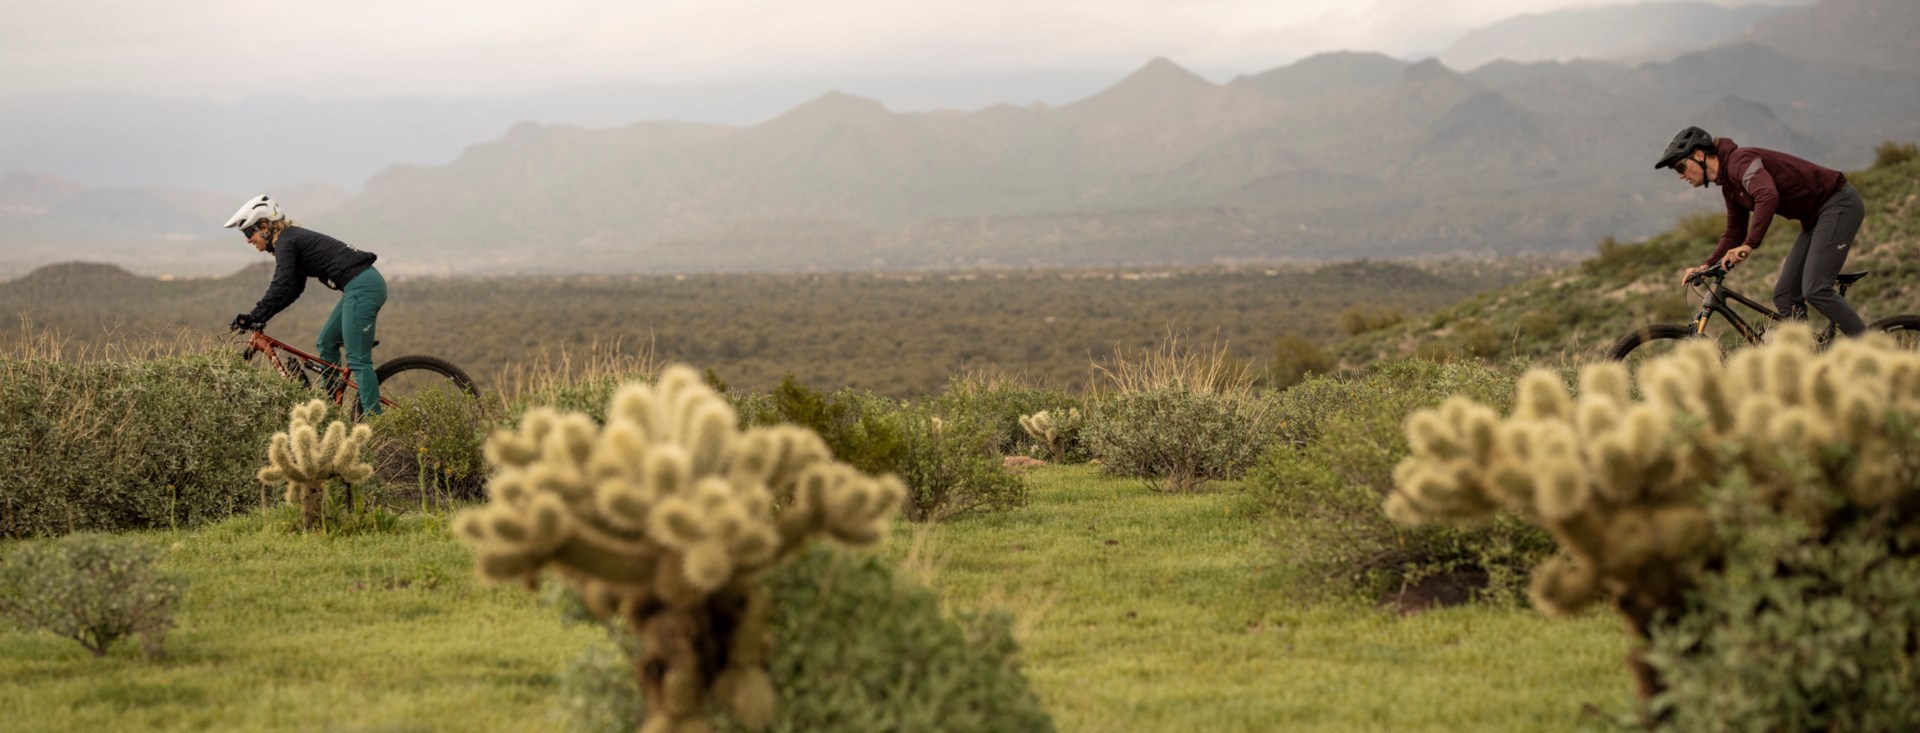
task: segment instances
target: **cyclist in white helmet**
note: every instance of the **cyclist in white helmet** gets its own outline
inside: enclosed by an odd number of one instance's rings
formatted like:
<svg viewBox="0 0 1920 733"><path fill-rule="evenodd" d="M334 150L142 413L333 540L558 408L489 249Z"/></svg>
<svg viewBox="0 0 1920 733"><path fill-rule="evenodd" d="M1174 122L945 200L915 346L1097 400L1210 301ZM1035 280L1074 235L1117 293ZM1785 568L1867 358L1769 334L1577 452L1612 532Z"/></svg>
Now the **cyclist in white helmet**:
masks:
<svg viewBox="0 0 1920 733"><path fill-rule="evenodd" d="M373 265L377 255L350 246L334 238L304 228L284 215L276 201L263 194L247 201L224 227L238 229L256 249L273 255L277 266L266 293L251 311L234 316L231 328L257 330L301 295L309 278L316 278L325 286L343 293L321 329L316 342L316 354L338 366L341 351L345 347L345 363L358 387L362 415L380 412L378 384L371 353L375 340L377 315L388 297L386 282Z"/></svg>

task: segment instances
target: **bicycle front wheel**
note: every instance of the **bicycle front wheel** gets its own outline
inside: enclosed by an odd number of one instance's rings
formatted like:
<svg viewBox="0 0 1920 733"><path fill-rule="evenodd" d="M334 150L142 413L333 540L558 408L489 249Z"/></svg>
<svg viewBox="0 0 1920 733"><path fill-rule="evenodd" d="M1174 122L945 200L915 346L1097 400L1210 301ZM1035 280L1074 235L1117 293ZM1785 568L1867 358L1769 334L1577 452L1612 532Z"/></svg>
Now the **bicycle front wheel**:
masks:
<svg viewBox="0 0 1920 733"><path fill-rule="evenodd" d="M1702 337L1691 326L1679 324L1650 324L1636 329L1619 339L1608 349L1608 359L1638 363L1672 351L1686 340Z"/></svg>

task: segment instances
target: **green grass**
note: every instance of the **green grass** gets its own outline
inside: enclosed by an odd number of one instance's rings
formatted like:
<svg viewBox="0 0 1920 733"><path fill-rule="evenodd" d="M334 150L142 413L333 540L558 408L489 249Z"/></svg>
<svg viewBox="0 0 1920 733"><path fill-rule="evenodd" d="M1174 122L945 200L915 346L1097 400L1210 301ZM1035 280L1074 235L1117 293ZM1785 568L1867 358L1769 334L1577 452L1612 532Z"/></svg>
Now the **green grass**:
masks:
<svg viewBox="0 0 1920 733"><path fill-rule="evenodd" d="M1011 513L967 517L925 531L903 525L888 551L908 572L930 579L952 606L1002 605L1016 612L1029 676L1063 731L1410 730L1542 731L1579 729L1583 703L1621 710L1628 695L1620 627L1605 615L1555 622L1523 609L1459 608L1402 618L1360 602L1307 604L1284 595L1272 563L1280 558L1258 539L1265 516L1231 484L1214 484L1211 494L1156 495L1139 482L1102 479L1089 468L1052 468L1033 474L1034 502ZM147 663L129 641L97 661L73 642L42 633L0 632L0 705L9 731L158 730L554 731L558 673L598 632L565 625L530 592L476 584L466 554L436 518L409 517L395 535L290 537L259 514L179 535L146 533L168 547L168 569L186 575L190 584L164 661Z"/></svg>
<svg viewBox="0 0 1920 733"><path fill-rule="evenodd" d="M1001 604L1017 613L1029 677L1063 731L1414 730L1539 731L1579 729L1584 703L1622 711L1631 691L1622 663L1626 642L1618 623L1604 614L1558 622L1524 609L1466 607L1402 617L1361 602L1308 604L1287 596L1271 563L1281 559L1258 539L1260 507L1226 483L1200 496L1151 493L1142 483L1101 479L1089 468L1063 468L1034 473L1034 503L1019 512L964 518L931 530L910 567L923 567L952 605ZM912 537L902 536L891 551L904 557L915 554Z"/></svg>
<svg viewBox="0 0 1920 733"><path fill-rule="evenodd" d="M133 641L122 641L105 660L95 660L74 642L45 633L0 632L0 709L11 711L1 728L12 731L193 730L486 731L551 731L558 672L596 633L584 627L567 627L532 594L516 588L483 587L476 581L468 554L436 518L410 517L399 534L332 537L287 535L257 514L177 536L162 532L144 534L167 547L167 567L190 582L162 662L146 662Z"/></svg>

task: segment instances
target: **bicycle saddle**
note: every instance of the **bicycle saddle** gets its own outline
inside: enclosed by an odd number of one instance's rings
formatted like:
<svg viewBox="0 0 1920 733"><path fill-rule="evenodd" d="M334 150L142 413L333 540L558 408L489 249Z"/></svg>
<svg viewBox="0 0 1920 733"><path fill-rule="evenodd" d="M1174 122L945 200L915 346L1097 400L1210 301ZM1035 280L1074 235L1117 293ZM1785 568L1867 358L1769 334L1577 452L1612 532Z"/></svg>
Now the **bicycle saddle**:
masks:
<svg viewBox="0 0 1920 733"><path fill-rule="evenodd" d="M1837 283L1843 285L1849 285L1863 278L1868 275L1871 271L1859 271L1861 272L1844 273L1837 275Z"/></svg>

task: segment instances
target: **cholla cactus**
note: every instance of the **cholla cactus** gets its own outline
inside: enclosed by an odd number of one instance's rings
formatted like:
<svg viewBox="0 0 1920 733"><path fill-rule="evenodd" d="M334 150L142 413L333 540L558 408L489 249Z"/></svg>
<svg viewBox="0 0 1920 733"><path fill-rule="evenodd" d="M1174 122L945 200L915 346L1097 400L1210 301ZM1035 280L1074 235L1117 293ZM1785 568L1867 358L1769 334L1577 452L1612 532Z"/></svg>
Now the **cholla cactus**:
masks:
<svg viewBox="0 0 1920 733"><path fill-rule="evenodd" d="M541 569L550 569L580 592L596 615L622 617L644 643L635 671L649 710L643 733L703 731L706 701L717 697L736 720L756 730L771 722L775 695L765 666L768 647L767 602L756 579L817 536L860 547L881 541L906 492L897 477L873 478L835 460L817 434L791 425L739 430L735 410L686 366L667 369L656 386L626 385L613 396L604 430L585 416L538 409L524 416L517 432L495 434L485 451L496 472L489 482L489 504L461 514L454 528L476 551L479 570L488 580L533 583Z"/></svg>
<svg viewBox="0 0 1920 733"><path fill-rule="evenodd" d="M1078 429L1081 419L1081 412L1076 408L1070 408L1067 412L1061 413L1045 410L1019 418L1020 425L1028 435L1048 449L1050 457L1057 462L1065 458L1061 439L1067 434Z"/></svg>
<svg viewBox="0 0 1920 733"><path fill-rule="evenodd" d="M263 483L286 483L286 502L302 507L303 528L309 529L320 520L323 491L327 481L337 478L349 486L365 482L373 475L372 466L360 459L362 450L373 434L367 425L356 425L350 432L342 421L335 421L326 426L324 436L316 426L327 413L326 402L315 399L291 409L289 431L273 434L268 451L268 464L256 474Z"/></svg>
<svg viewBox="0 0 1920 733"><path fill-rule="evenodd" d="M1694 563L1713 557L1713 530L1701 491L1723 474L1742 469L1751 479L1760 501L1820 528L1849 508L1875 508L1920 492L1912 476L1900 477L1890 418L1920 416L1920 355L1898 350L1879 338L1841 341L1825 354L1814 354L1807 330L1786 328L1767 346L1741 352L1723 364L1714 344L1699 340L1643 366L1638 380L1644 400L1634 401L1626 366L1607 362L1582 369L1577 400L1552 373L1536 369L1521 378L1513 414L1503 420L1489 408L1460 397L1410 417L1406 427L1413 453L1395 469L1396 490L1386 504L1389 515L1402 522L1468 522L1505 510L1550 530L1564 552L1535 570L1530 595L1535 606L1548 613L1572 613L1610 596L1643 638L1662 612L1679 611ZM1838 506L1808 482L1836 487L1851 506ZM1635 661L1643 695L1657 691L1658 683Z"/></svg>

